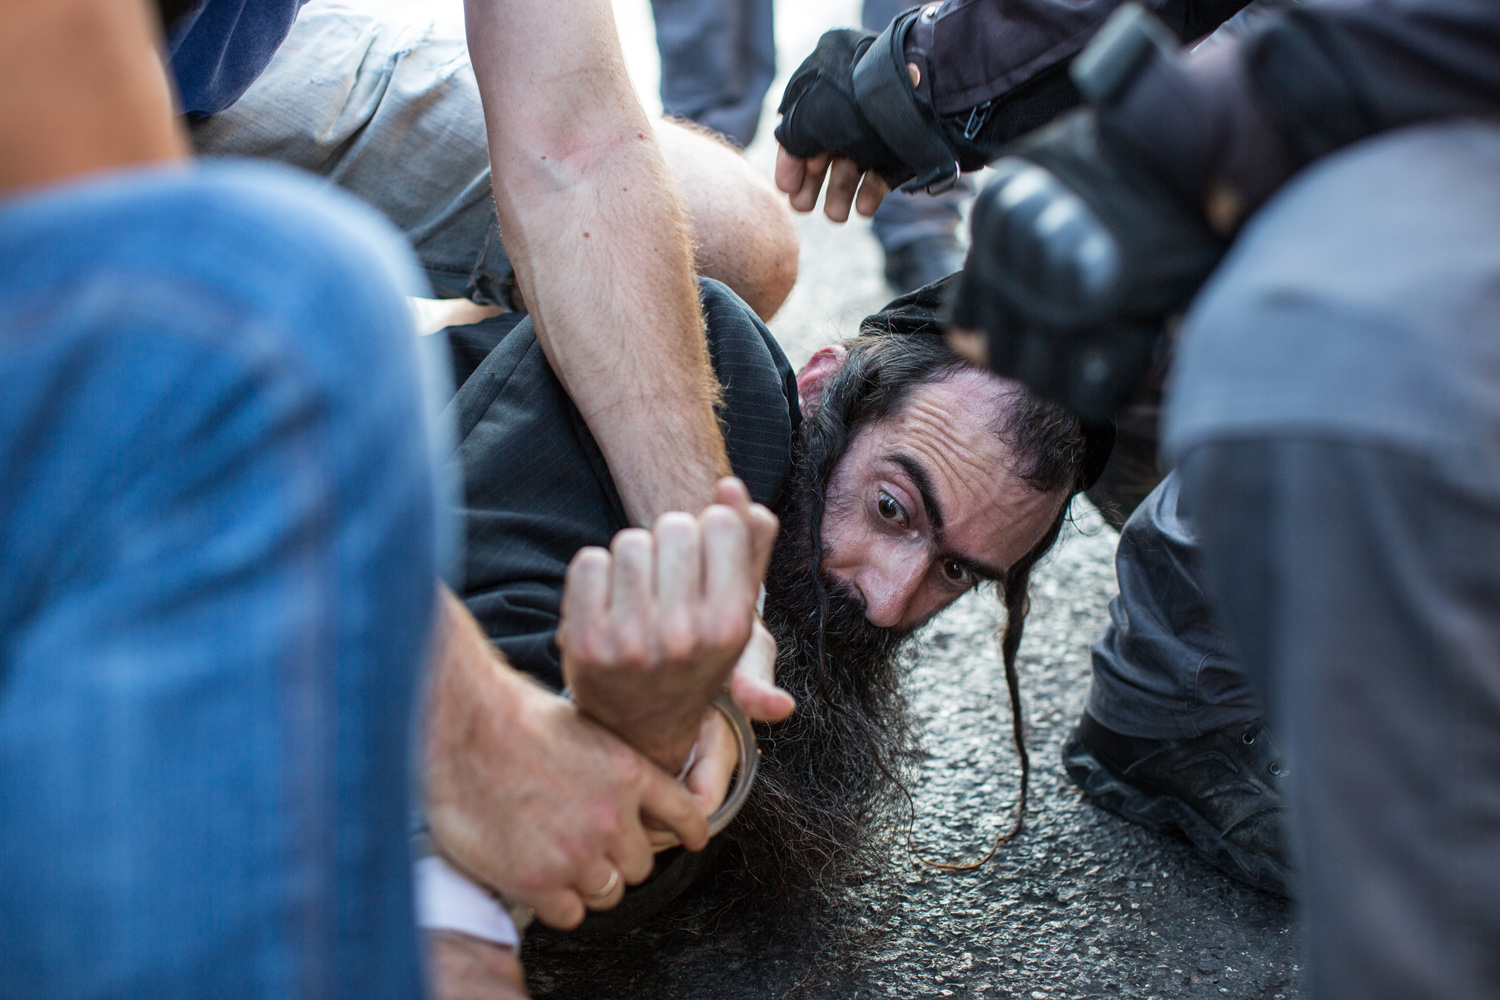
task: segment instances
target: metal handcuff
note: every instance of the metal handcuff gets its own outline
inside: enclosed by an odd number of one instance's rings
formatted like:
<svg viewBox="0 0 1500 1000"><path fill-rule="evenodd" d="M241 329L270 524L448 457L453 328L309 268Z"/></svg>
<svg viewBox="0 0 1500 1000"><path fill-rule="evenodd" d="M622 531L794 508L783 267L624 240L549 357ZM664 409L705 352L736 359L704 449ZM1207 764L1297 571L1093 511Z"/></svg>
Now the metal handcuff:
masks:
<svg viewBox="0 0 1500 1000"><path fill-rule="evenodd" d="M723 831L737 815L747 799L757 773L760 752L754 731L748 719L727 692L722 692L710 703L729 723L739 744L739 761L735 774L734 784L722 803L708 819L708 834L710 838ZM682 844L675 833L668 831L669 839L664 838L654 842L653 849L658 853Z"/></svg>

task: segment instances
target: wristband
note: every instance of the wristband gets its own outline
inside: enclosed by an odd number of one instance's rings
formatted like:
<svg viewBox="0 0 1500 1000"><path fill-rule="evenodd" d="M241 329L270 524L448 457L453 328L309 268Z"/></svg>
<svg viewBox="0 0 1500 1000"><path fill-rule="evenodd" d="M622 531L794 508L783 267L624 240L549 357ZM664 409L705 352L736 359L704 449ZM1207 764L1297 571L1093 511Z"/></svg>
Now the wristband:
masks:
<svg viewBox="0 0 1500 1000"><path fill-rule="evenodd" d="M720 693L711 704L714 708L724 715L734 732L739 746L740 758L734 786L719 807L708 819L708 835L712 837L723 831L736 816L746 801L758 769L759 750L754 731L747 718L727 693ZM681 841L674 832L666 831L667 838L657 843L655 849L657 853L680 845Z"/></svg>

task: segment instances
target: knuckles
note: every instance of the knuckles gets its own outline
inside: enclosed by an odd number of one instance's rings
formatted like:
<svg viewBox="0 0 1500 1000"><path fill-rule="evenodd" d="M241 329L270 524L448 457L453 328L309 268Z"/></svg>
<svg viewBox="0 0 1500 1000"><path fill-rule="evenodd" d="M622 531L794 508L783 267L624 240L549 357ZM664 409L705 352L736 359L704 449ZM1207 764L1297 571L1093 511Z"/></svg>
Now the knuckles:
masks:
<svg viewBox="0 0 1500 1000"><path fill-rule="evenodd" d="M780 525L779 518L771 511L763 505L756 504L751 507L751 519L750 528L752 537L767 541L773 540L779 531Z"/></svg>
<svg viewBox="0 0 1500 1000"><path fill-rule="evenodd" d="M706 509L702 516L702 530L706 541L712 539L721 543L733 543L748 539L748 528L745 521L735 509L726 506L715 504Z"/></svg>
<svg viewBox="0 0 1500 1000"><path fill-rule="evenodd" d="M545 909L537 907L538 916L548 925L561 930L570 930L581 924L586 914L582 901L574 892L563 892L557 894Z"/></svg>
<svg viewBox="0 0 1500 1000"><path fill-rule="evenodd" d="M593 641L579 644L575 647L570 647L570 651L578 662L577 666L597 669L610 666L613 660L608 643L596 637Z"/></svg>
<svg viewBox="0 0 1500 1000"><path fill-rule="evenodd" d="M642 672L650 668L653 664L652 650L645 630L639 621L635 620L620 627L609 644L611 654L607 657L601 656L596 662L603 666L613 666L636 672Z"/></svg>
<svg viewBox="0 0 1500 1000"><path fill-rule="evenodd" d="M669 512L659 516L654 525L654 533L658 540L670 540L676 542L689 542L698 535L698 522L696 518L684 512Z"/></svg>
<svg viewBox="0 0 1500 1000"><path fill-rule="evenodd" d="M611 644L608 636L596 621L578 624L565 619L559 630L558 644L578 665L593 666L609 664L611 658Z"/></svg>
<svg viewBox="0 0 1500 1000"><path fill-rule="evenodd" d="M520 897L527 900L540 899L556 892L568 883L570 873L578 868L571 845L566 843L556 844L557 856L544 863L538 863L516 872L515 883Z"/></svg>
<svg viewBox="0 0 1500 1000"><path fill-rule="evenodd" d="M601 849L603 845L617 841L624 835L626 827L623 815L616 801L602 801L590 812L589 827L596 847L583 853L587 856L578 858L580 866L596 854L603 853Z"/></svg>
<svg viewBox="0 0 1500 1000"><path fill-rule="evenodd" d="M654 545L652 533L642 528L626 528L617 533L611 543L610 550L616 561L627 560L636 563L644 562L649 563Z"/></svg>

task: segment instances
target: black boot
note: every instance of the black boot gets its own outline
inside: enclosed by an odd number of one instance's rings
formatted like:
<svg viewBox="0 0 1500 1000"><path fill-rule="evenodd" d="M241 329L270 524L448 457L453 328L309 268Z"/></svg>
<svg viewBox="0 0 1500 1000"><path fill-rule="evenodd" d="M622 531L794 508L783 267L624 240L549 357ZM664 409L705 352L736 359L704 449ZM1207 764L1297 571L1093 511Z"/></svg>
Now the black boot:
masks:
<svg viewBox="0 0 1500 1000"><path fill-rule="evenodd" d="M1287 853L1284 802L1281 786L1286 770L1262 721L1220 729L1192 739L1157 740L1128 737L1105 727L1085 712L1063 748L1063 760L1069 776L1095 803L1131 821L1158 831L1179 830L1208 861L1238 880L1283 896L1290 896L1292 875Z"/></svg>

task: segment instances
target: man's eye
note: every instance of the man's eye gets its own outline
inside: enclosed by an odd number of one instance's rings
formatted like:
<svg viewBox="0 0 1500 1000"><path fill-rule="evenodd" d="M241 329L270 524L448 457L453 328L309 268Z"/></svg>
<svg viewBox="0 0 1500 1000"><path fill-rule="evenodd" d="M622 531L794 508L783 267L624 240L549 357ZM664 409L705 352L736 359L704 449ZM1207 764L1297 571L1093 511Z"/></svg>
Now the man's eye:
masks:
<svg viewBox="0 0 1500 1000"><path fill-rule="evenodd" d="M883 490L879 495L877 502L877 508L881 516L889 520L896 521L904 524L907 519L906 511L899 501Z"/></svg>
<svg viewBox="0 0 1500 1000"><path fill-rule="evenodd" d="M951 583L967 586L973 582L969 570L956 560L947 559L942 562L941 570L944 576Z"/></svg>

